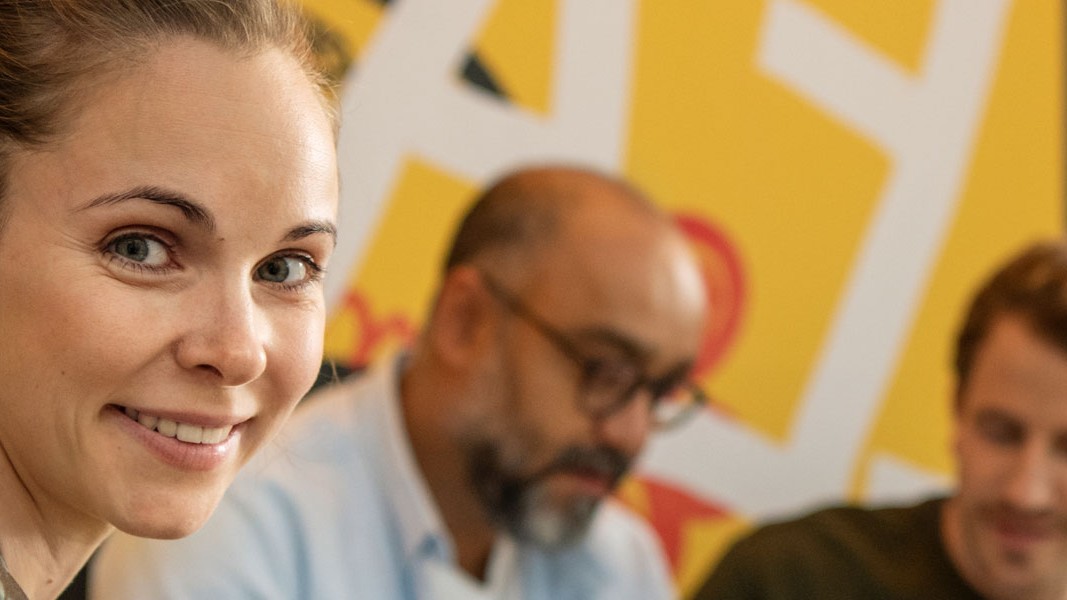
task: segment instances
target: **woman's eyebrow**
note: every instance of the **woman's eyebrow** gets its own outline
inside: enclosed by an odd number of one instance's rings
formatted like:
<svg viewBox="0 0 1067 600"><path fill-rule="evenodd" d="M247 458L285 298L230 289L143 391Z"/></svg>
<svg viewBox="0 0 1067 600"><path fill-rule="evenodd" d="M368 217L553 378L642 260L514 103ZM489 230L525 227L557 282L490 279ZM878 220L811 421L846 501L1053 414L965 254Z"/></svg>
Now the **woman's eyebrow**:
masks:
<svg viewBox="0 0 1067 600"><path fill-rule="evenodd" d="M142 200L178 208L189 221L211 232L215 231L216 227L215 219L206 207L181 193L158 186L142 185L121 192L104 194L91 200L78 210L86 210L96 207L110 205L131 200ZM309 220L292 228L282 237L282 241L296 241L315 234L323 233L328 234L336 246L337 228L333 222L325 220Z"/></svg>
<svg viewBox="0 0 1067 600"><path fill-rule="evenodd" d="M96 207L110 205L130 200L144 200L178 208L189 221L212 233L216 228L215 219L207 208L183 194L157 186L149 185L142 185L121 192L104 194L93 199L78 210L87 210Z"/></svg>
<svg viewBox="0 0 1067 600"><path fill-rule="evenodd" d="M311 220L303 223L289 230L282 238L283 241L296 241L312 235L323 233L328 234L336 246L337 230L336 226L333 222L324 220Z"/></svg>

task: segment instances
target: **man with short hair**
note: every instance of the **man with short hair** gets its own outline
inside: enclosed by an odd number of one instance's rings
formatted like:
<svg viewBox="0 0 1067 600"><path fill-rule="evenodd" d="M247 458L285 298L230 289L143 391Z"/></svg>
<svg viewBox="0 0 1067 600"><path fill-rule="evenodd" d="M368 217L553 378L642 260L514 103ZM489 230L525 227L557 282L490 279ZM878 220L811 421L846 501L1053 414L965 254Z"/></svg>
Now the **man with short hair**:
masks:
<svg viewBox="0 0 1067 600"><path fill-rule="evenodd" d="M673 222L630 185L613 177L577 168L554 166L519 170L496 183L473 205L456 234L429 318L412 351L320 392L301 407L281 436L275 457L260 457L242 474L207 527L187 539L164 543L120 537L109 542L90 577L93 598L333 598L414 599L481 598L645 600L674 597L670 577L653 534L639 519L608 498L654 428L670 426L701 405L701 396L687 379L702 337L707 301L701 271Z"/></svg>
<svg viewBox="0 0 1067 600"><path fill-rule="evenodd" d="M916 506L866 510L855 507L829 508L796 520L765 526L733 546L697 594L697 600L738 600L836 598L984 598L988 600L1064 600L1067 596L1067 242L1034 244L1000 268L975 296L956 342L955 452L958 465L958 485L951 497L929 500Z"/></svg>

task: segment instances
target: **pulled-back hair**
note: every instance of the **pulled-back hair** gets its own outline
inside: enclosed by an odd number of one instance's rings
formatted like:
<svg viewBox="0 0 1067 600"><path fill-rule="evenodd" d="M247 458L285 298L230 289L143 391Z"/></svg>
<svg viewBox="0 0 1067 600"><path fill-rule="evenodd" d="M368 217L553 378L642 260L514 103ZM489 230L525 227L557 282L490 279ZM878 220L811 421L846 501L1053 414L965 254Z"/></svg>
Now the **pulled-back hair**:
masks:
<svg viewBox="0 0 1067 600"><path fill-rule="evenodd" d="M91 86L94 78L127 68L167 39L184 36L214 44L226 50L249 55L274 47L294 56L309 76L309 83L318 87L328 114L333 118L332 95L315 65L302 19L294 7L275 0L0 0L0 227L3 222L3 198L12 151L44 145L58 137L77 112L79 95Z"/></svg>
<svg viewBox="0 0 1067 600"><path fill-rule="evenodd" d="M999 317L1007 315L1022 319L1037 336L1067 353L1067 240L1034 243L1002 265L980 289L973 300L957 338L955 366L959 388L964 387L973 366L978 349Z"/></svg>

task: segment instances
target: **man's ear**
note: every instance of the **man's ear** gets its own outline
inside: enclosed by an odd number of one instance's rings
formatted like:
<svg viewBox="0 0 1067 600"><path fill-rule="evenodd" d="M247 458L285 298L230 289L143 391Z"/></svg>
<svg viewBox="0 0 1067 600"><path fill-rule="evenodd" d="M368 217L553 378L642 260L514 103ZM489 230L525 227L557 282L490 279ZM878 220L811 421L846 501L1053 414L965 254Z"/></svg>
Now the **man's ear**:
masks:
<svg viewBox="0 0 1067 600"><path fill-rule="evenodd" d="M462 367L469 364L483 352L492 341L492 332L498 311L494 300L485 288L478 270L470 266L457 266L446 273L441 285L433 312L429 334L429 342L441 361L453 367Z"/></svg>

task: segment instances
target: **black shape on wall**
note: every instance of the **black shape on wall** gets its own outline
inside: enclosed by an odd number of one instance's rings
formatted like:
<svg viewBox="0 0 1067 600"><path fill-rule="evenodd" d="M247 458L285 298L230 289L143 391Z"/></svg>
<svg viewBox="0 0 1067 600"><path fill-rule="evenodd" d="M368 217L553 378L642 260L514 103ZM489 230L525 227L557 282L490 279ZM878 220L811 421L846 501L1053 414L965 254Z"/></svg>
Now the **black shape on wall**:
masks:
<svg viewBox="0 0 1067 600"><path fill-rule="evenodd" d="M500 99L507 99L507 95L501 88L492 75L485 67L477 55L472 53L468 57L462 71L462 76L464 80L478 88Z"/></svg>

